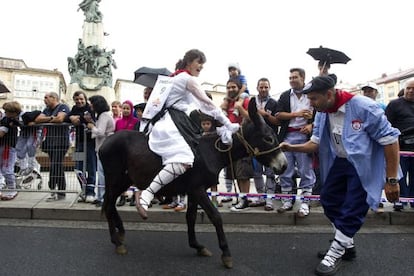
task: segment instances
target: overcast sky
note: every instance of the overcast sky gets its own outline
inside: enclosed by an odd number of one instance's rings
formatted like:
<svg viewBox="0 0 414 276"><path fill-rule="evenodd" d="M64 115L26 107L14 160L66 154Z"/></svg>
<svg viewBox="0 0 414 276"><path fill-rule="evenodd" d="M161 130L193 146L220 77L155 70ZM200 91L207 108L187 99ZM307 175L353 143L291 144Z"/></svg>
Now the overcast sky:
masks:
<svg viewBox="0 0 414 276"><path fill-rule="evenodd" d="M174 68L176 62L188 49L197 48L206 53L207 61L199 78L200 83L204 81L224 84L228 77L227 66L229 62L238 62L248 82L249 89L254 92L257 80L262 77L269 77L273 95L288 88L289 68L302 66L307 72L307 81L318 73L316 63L306 52L309 48L323 46L343 51L352 59L347 65L332 65L331 71L337 74L339 80L356 84L380 77L382 73L392 73L413 67L413 21L414 1L402 0L385 1L357 0L298 0L294 1L244 0L153 0L149 1L127 0L102 0L100 4L105 32L111 34L104 39L108 50L115 49L114 58L119 68L113 71L114 79L133 80L133 72L141 66ZM0 26L1 30L0 57L23 59L29 67L48 69L56 68L63 73L68 84L70 79L67 69L67 57L76 55L78 39L82 37L83 11L77 11L80 0L1 0Z"/></svg>

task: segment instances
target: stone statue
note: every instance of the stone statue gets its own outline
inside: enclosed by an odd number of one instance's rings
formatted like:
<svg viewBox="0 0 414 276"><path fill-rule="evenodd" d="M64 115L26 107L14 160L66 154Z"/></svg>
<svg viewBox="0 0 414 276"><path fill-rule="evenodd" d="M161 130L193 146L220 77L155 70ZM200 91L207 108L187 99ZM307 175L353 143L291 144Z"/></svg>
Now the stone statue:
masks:
<svg viewBox="0 0 414 276"><path fill-rule="evenodd" d="M81 39L79 39L78 48L78 52L74 58L68 56L68 70L71 77L71 83L78 83L81 88L88 89L83 87L82 81L83 77L94 77L101 78L102 82L94 88L98 89L103 86L112 86L112 67L116 69L117 67L116 63L112 56L115 52L115 50L107 51L104 49L100 49L97 45L89 46L85 48L83 43Z"/></svg>
<svg viewBox="0 0 414 276"><path fill-rule="evenodd" d="M84 36L85 42L79 37L76 56L67 58L68 64L68 70L71 77L71 83L78 83L81 88L87 90L98 90L103 86L112 86L112 67L116 69L117 67L115 62L112 56L115 52L115 50L107 51L101 47L99 38L105 34L102 30L102 24L96 24L102 22L102 14L99 10L99 4L102 0L83 0L79 5L78 11L81 10L85 13L85 22L92 24L84 24L84 29L86 25L92 32L92 35Z"/></svg>
<svg viewBox="0 0 414 276"><path fill-rule="evenodd" d="M85 17L85 21L88 22L98 23L102 22L102 18L103 16L101 12L99 10L99 2L102 0L83 0L79 5L78 12L80 8L84 13Z"/></svg>

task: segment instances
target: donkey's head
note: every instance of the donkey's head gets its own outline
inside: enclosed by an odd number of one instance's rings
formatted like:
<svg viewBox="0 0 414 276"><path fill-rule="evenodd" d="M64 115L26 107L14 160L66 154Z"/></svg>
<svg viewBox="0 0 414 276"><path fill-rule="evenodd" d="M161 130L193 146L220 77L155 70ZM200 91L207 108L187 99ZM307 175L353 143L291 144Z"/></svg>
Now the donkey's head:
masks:
<svg viewBox="0 0 414 276"><path fill-rule="evenodd" d="M287 166L287 160L284 154L279 148L279 142L276 134L272 128L267 125L262 116L258 114L255 97L252 97L249 103L248 109L250 120L244 123L237 134L238 138L245 147L248 153L253 156L262 164L273 169L275 174L280 174L284 172Z"/></svg>

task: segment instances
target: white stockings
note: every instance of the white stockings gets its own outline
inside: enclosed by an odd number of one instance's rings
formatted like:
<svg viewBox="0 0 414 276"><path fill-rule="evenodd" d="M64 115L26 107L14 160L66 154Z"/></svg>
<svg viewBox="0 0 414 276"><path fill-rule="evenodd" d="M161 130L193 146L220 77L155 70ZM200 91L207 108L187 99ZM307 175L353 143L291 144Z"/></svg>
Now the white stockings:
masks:
<svg viewBox="0 0 414 276"><path fill-rule="evenodd" d="M162 187L170 183L176 178L184 173L188 169L185 165L181 163L172 163L164 166L164 167L153 180L149 187L141 193L140 199L140 203L143 208L147 210L150 204L152 199L154 198L154 194L158 192Z"/></svg>

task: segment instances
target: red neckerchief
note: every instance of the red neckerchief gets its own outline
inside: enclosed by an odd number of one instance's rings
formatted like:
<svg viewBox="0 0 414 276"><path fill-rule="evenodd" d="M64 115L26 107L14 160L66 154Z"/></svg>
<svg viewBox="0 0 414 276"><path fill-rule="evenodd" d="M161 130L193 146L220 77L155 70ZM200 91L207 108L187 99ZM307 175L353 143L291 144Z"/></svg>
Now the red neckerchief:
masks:
<svg viewBox="0 0 414 276"><path fill-rule="evenodd" d="M191 75L190 71L183 69L179 69L181 70L178 70L171 74L170 77L172 77L176 76L181 73L186 72L190 75Z"/></svg>
<svg viewBox="0 0 414 276"><path fill-rule="evenodd" d="M348 92L340 90L338 90L337 89L335 102L333 107L326 110L325 112L330 113L335 113L340 107L351 99L354 95Z"/></svg>

